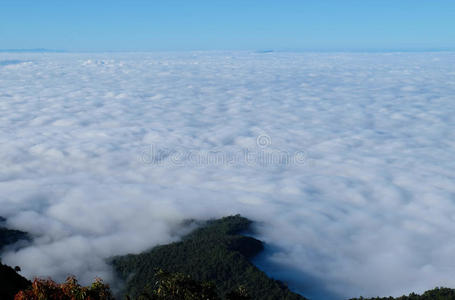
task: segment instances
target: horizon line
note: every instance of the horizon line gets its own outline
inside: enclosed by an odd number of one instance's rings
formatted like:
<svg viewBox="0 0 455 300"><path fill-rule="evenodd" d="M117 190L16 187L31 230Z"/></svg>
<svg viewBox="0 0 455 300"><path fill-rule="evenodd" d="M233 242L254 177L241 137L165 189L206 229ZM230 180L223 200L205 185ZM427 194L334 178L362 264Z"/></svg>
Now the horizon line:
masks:
<svg viewBox="0 0 455 300"><path fill-rule="evenodd" d="M439 52L455 52L455 47L446 47L444 48L351 48L340 48L332 49L322 48L282 49L233 49L164 49L160 50L156 49L117 50L75 50L61 49L39 48L20 48L0 49L0 53L152 53L175 52L250 52L267 54L268 53L328 53L403 53L412 52L410 53Z"/></svg>

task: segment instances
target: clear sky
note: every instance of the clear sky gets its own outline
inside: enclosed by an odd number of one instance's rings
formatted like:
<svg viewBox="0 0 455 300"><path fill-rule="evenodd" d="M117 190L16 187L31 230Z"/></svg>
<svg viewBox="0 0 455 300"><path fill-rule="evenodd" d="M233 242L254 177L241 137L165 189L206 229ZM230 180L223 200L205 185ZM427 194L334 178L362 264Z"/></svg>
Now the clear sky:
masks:
<svg viewBox="0 0 455 300"><path fill-rule="evenodd" d="M114 0L0 0L0 49L48 48L75 51L205 50L262 50L267 49L288 50L455 50L455 0L242 0L130 0L126 1Z"/></svg>

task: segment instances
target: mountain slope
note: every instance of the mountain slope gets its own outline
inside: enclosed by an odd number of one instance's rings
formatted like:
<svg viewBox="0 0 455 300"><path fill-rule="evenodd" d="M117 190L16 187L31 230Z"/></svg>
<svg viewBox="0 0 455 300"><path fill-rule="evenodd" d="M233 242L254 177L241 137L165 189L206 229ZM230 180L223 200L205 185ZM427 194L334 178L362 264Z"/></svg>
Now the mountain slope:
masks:
<svg viewBox="0 0 455 300"><path fill-rule="evenodd" d="M252 221L237 215L210 221L203 226L186 236L182 241L156 247L146 252L136 255L130 255L113 258L112 263L115 270L126 282L125 292L135 298L143 291L149 291L153 289L153 285L156 281L155 275L158 268L171 272L180 272L189 275L196 280L213 282L221 295L225 295L243 285L253 299L306 299L301 296L292 292L283 284L270 278L251 263L248 259L260 252L263 248L262 242L253 238L238 234L248 229Z"/></svg>
<svg viewBox="0 0 455 300"><path fill-rule="evenodd" d="M0 216L0 251L6 246L12 244L13 244L21 240L25 241L29 240L29 236L25 232L17 230L10 229L6 227L5 228L6 219Z"/></svg>
<svg viewBox="0 0 455 300"><path fill-rule="evenodd" d="M3 265L0 259L0 299L13 299L15 294L20 290L24 289L30 286L31 283L26 279L18 274L14 269L6 265ZM2 217L0 217L0 251L7 245L15 243L20 240L27 240L28 238L27 234L21 231L9 229L3 226L6 220Z"/></svg>

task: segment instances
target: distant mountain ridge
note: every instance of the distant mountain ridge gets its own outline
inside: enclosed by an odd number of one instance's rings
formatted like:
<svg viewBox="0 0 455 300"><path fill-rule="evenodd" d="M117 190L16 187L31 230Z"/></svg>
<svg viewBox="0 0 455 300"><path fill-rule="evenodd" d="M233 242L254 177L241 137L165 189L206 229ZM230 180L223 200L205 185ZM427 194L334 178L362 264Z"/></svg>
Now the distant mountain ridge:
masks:
<svg viewBox="0 0 455 300"><path fill-rule="evenodd" d="M38 48L34 48L32 49L0 49L0 53L48 53L46 52L53 53L58 53L67 52L64 50L54 49Z"/></svg>

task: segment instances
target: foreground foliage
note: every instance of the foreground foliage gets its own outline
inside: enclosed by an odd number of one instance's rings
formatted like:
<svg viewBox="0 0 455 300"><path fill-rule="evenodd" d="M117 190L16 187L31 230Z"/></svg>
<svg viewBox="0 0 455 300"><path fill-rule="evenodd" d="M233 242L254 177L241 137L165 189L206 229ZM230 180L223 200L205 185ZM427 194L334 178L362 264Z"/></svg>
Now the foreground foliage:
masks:
<svg viewBox="0 0 455 300"><path fill-rule="evenodd" d="M350 299L353 300L455 300L455 289L446 288L440 287L442 288L436 288L432 290L427 291L420 295L413 293L407 296L403 296L395 298L391 297L362 298L364 297Z"/></svg>
<svg viewBox="0 0 455 300"><path fill-rule="evenodd" d="M32 284L27 290L21 291L14 297L14 300L111 300L113 299L108 285L104 284L101 279L96 279L90 287L84 287L79 284L75 277L68 277L65 283L59 284L49 279L35 279Z"/></svg>
<svg viewBox="0 0 455 300"><path fill-rule="evenodd" d="M157 282L156 269L163 269L172 273L181 273L190 275L194 280L202 282L212 282L218 295L223 299L227 298L232 292L238 290L241 286L247 290L252 299L270 300L279 299L304 299L303 297L290 291L284 284L270 278L251 263L248 259L259 253L263 248L262 242L253 238L238 234L249 229L251 221L240 216L232 216L210 221L178 242L156 247L149 251L138 255L130 255L114 258L112 264L120 276L126 283L125 293L138 298L144 290L147 294L153 294L154 286L149 284Z"/></svg>
<svg viewBox="0 0 455 300"><path fill-rule="evenodd" d="M2 300L14 299L15 300L113 300L113 298L108 285L104 284L101 279L97 279L90 287L84 287L79 284L75 277L68 277L65 283L59 284L49 279L35 279L33 283L26 282L26 289L15 294L0 295ZM157 282L155 282L153 290L149 292L142 292L135 300L217 300L223 299L217 294L215 286L209 282L200 282L193 279L189 276L181 273L170 273L160 270L156 274ZM246 291L242 286L238 289L228 294L225 299L228 300L252 300ZM126 300L134 300L126 296Z"/></svg>

